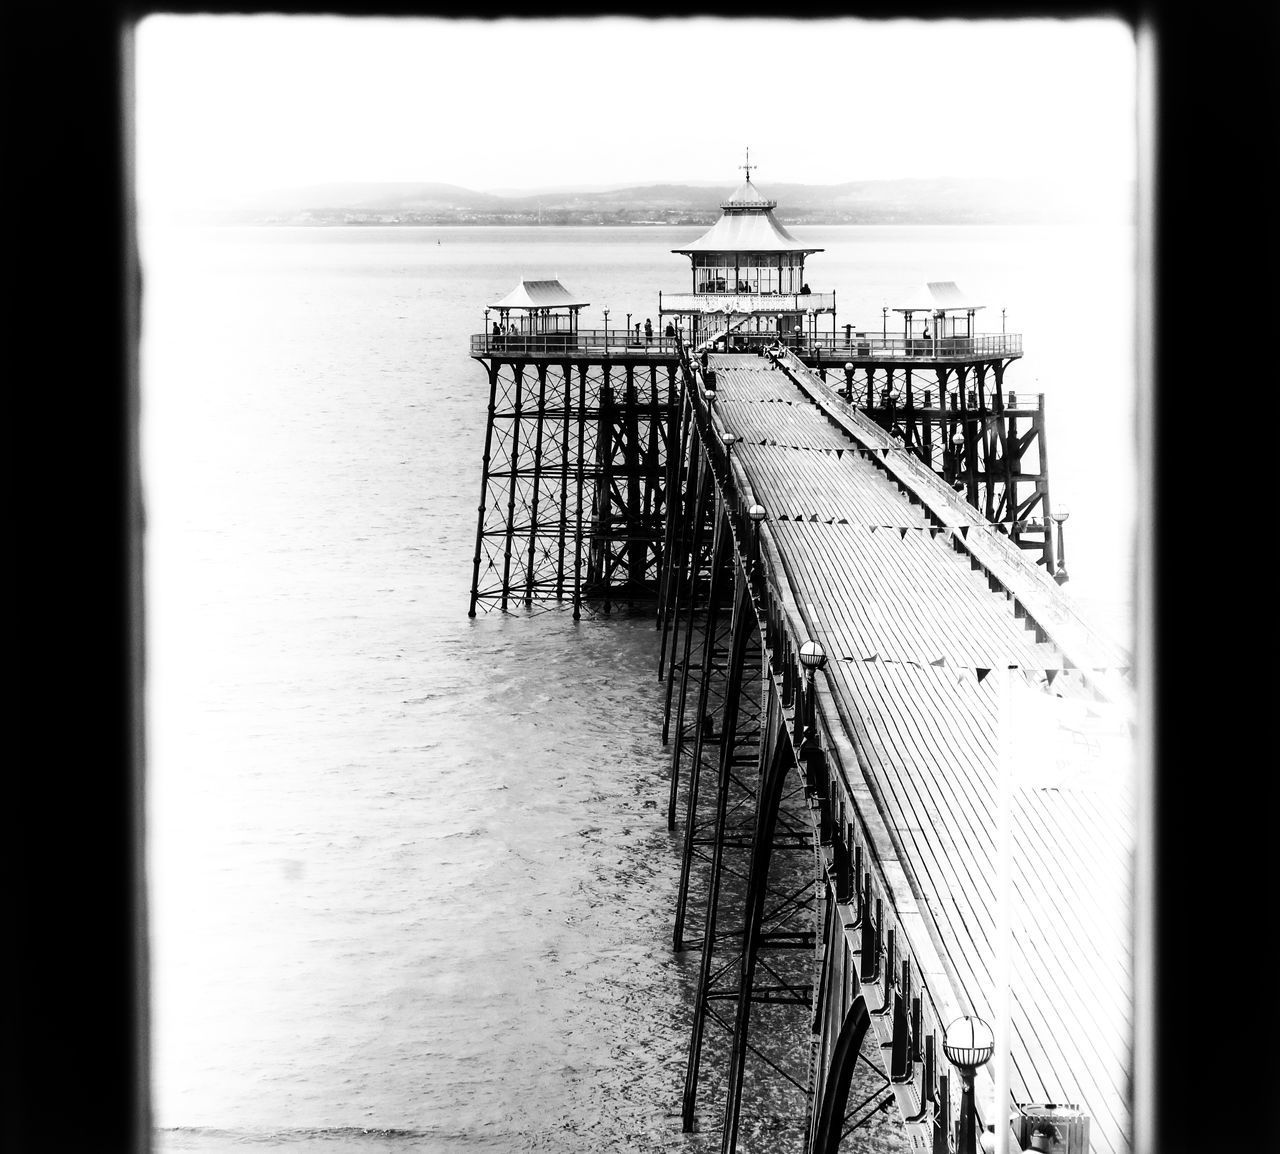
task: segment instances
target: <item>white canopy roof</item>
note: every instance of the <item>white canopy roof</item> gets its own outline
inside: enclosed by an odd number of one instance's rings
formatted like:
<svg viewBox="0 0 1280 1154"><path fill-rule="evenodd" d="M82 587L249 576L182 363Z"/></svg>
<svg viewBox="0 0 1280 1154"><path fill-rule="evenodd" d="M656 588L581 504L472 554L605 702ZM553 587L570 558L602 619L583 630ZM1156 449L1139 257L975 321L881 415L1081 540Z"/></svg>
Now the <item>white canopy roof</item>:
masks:
<svg viewBox="0 0 1280 1154"><path fill-rule="evenodd" d="M893 307L891 311L900 313L911 312L962 312L975 311L986 306L971 302L952 280L943 282L927 282L923 291L918 291L907 303Z"/></svg>
<svg viewBox="0 0 1280 1154"><path fill-rule="evenodd" d="M809 247L796 240L775 218L772 211L777 202L765 198L748 178L728 201L722 204L722 216L711 229L689 245L671 250L677 254L714 253L811 253L824 251L820 248Z"/></svg>
<svg viewBox="0 0 1280 1154"><path fill-rule="evenodd" d="M690 244L670 251L681 254L689 254L711 252L810 253L824 251L820 248L806 245L798 241L777 222L770 209L751 212L726 212L708 232Z"/></svg>
<svg viewBox="0 0 1280 1154"><path fill-rule="evenodd" d="M531 280L521 279L517 286L503 298L488 307L499 309L586 308L589 302L577 301L558 280Z"/></svg>

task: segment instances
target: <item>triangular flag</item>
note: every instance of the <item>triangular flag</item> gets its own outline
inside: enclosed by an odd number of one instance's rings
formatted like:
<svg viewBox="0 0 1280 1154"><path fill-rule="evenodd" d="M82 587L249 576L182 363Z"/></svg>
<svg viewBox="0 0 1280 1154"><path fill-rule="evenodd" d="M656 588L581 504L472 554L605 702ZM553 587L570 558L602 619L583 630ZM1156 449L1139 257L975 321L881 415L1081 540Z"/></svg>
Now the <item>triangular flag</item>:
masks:
<svg viewBox="0 0 1280 1154"><path fill-rule="evenodd" d="M899 527L900 535L900 539L905 540L908 531L908 527Z"/></svg>
<svg viewBox="0 0 1280 1154"><path fill-rule="evenodd" d="M989 668L977 668L975 671L977 675L977 680L980 684L991 671Z"/></svg>
<svg viewBox="0 0 1280 1154"><path fill-rule="evenodd" d="M834 523L841 524L849 524L848 520L845 518L840 518Z"/></svg>
<svg viewBox="0 0 1280 1154"><path fill-rule="evenodd" d="M931 538L935 538L935 539L941 527L937 526L930 526L929 530Z"/></svg>
<svg viewBox="0 0 1280 1154"><path fill-rule="evenodd" d="M942 668L946 666L947 660L945 656L943 656L929 662L930 666Z"/></svg>
<svg viewBox="0 0 1280 1154"><path fill-rule="evenodd" d="M873 524L869 526L870 532L874 533L877 530L878 526Z"/></svg>
<svg viewBox="0 0 1280 1154"><path fill-rule="evenodd" d="M819 520L818 515L815 513L810 515L809 522L816 522Z"/></svg>
<svg viewBox="0 0 1280 1154"><path fill-rule="evenodd" d="M1045 669L1046 677L1046 684L1051 687L1054 680L1060 671L1057 669Z"/></svg>
<svg viewBox="0 0 1280 1154"><path fill-rule="evenodd" d="M842 458L843 450L842 448L837 448L835 451L838 459Z"/></svg>
<svg viewBox="0 0 1280 1154"><path fill-rule="evenodd" d="M784 513L779 516L778 521L787 521L789 520L788 516Z"/></svg>
<svg viewBox="0 0 1280 1154"><path fill-rule="evenodd" d="M878 654L874 654L874 653L863 657L863 661L866 663L873 663L880 659L879 658Z"/></svg>
<svg viewBox="0 0 1280 1154"><path fill-rule="evenodd" d="M882 446L881 449L882 457L886 459L890 448L886 446Z"/></svg>
<svg viewBox="0 0 1280 1154"><path fill-rule="evenodd" d="M967 535L969 528L968 524L960 526L960 531L963 539L967 540Z"/></svg>

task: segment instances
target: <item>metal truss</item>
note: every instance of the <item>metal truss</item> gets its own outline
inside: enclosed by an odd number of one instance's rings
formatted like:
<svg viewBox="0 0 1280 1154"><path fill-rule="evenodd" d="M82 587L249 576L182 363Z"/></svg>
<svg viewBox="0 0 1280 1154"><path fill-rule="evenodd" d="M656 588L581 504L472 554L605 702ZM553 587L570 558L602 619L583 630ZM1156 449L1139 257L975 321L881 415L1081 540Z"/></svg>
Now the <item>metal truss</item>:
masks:
<svg viewBox="0 0 1280 1154"><path fill-rule="evenodd" d="M964 365L890 365L880 368L862 363L850 371L816 367L820 377L838 387L839 392L899 440L988 519L1007 526L1011 540L1024 549L1038 553L1038 563L1056 571L1055 545L1050 528L1050 505L1044 396L1005 391L1003 379L1008 360L996 359Z"/></svg>
<svg viewBox="0 0 1280 1154"><path fill-rule="evenodd" d="M569 602L578 618L586 601L598 603L606 613L617 603L653 602L657 597L666 514L667 463L676 409L675 361L614 361L577 355L565 360L488 357L490 393L469 612Z"/></svg>
<svg viewBox="0 0 1280 1154"><path fill-rule="evenodd" d="M699 970L682 1105L684 1129L694 1128L699 1105L722 1107L726 1150L735 1143L744 1083L750 1099L777 1103L779 1089L790 1101L782 1115L796 1119L795 1142L801 1141L808 1100L812 1006L815 993L818 877L815 834L807 813L806 783L779 751L791 750L779 706L766 718L771 680L744 525L732 515L726 491L727 463L690 434L690 474L684 492L684 549L673 546L659 620L669 637L668 701L679 674L680 688L672 753L672 817L680 785L681 756L688 757L684 786L684 849L674 937L677 949L700 949ZM762 1019L761 1045L748 1036L748 1006ZM768 784L769 811L762 816L761 789ZM685 934L701 917L701 938ZM694 414L687 402L682 425L689 425ZM705 578L706 598L693 595ZM710 532L705 519L715 504Z"/></svg>

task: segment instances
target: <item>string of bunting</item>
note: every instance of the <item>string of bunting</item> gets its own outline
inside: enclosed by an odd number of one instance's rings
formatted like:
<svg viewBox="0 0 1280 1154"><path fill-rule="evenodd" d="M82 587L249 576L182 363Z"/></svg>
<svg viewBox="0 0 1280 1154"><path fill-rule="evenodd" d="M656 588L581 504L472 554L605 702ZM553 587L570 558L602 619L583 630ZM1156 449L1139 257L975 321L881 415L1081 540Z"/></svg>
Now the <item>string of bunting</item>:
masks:
<svg viewBox="0 0 1280 1154"><path fill-rule="evenodd" d="M830 525L853 525L867 529L873 533L879 530L897 531L904 540L908 532L928 532L931 538L935 538L939 533L950 532L959 532L962 538L967 540L969 530L976 527L985 529L985 526L974 526L966 524L954 525L917 525L907 526L882 523L855 522L843 517L820 517L817 513L806 515L799 513L791 514L781 513L771 519L777 522L814 523ZM1004 527L996 525L997 530Z"/></svg>
<svg viewBox="0 0 1280 1154"><path fill-rule="evenodd" d="M958 682L974 677L980 685L999 665L994 663L985 665L970 664L943 656L932 659L899 658L885 657L877 652L862 656L840 655L837 659L851 664L858 663L866 665L876 664L910 666L922 670L932 669L957 673ZM1100 674L1117 674L1126 678L1131 672L1130 666L1100 666L1084 669L1062 666L1029 666L1010 662L1006 668L1017 673L1028 683L1051 687L1058 676L1074 674L1082 676L1089 672Z"/></svg>
<svg viewBox="0 0 1280 1154"><path fill-rule="evenodd" d="M768 447L833 455L840 459L844 454L855 455L864 459L874 459L877 455L886 460L890 451L900 451L902 446L887 445L868 448L857 446L834 447L830 446L812 446L783 442L768 438L752 439L740 438L737 444L759 447Z"/></svg>

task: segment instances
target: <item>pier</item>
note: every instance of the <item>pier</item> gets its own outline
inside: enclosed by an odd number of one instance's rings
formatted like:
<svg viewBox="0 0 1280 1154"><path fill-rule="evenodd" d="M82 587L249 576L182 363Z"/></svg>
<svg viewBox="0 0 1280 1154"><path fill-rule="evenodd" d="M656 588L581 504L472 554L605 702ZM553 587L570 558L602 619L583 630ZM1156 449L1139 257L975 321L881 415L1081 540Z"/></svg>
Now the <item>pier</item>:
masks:
<svg viewBox="0 0 1280 1154"><path fill-rule="evenodd" d="M1004 372L1023 353L1020 334L974 332L975 307L947 282L928 285L933 300L895 308L904 333L873 336L836 323L833 294L803 292L805 248L778 226L749 175L716 228L690 247L695 291L665 296L653 334L578 329L576 300L559 313L517 289L528 313L515 325L508 310L470 344L489 377L489 409L470 611L571 607L575 616L626 605L653 613L670 769L667 822L684 840L672 946L701 954L683 1094L683 1127L719 1127L723 1154L737 1150L743 1106L768 1077L782 1085L814 1154L856 1148L858 1130L875 1111L894 1109L914 1151L976 1154L980 1133L991 1149L1116 1153L1128 1149L1132 966L1128 888L1134 817L1127 778L1108 773L1097 749L1121 740L1132 697L1131 659L1082 619L1063 592L1066 570L1050 497L1043 398L1008 388ZM1017 777L1032 760L1009 734L1041 738L1049 776ZM1085 761L1060 758L1047 747L1065 731L1082 739ZM858 1062L882 1088L869 1101L850 1100Z"/></svg>

